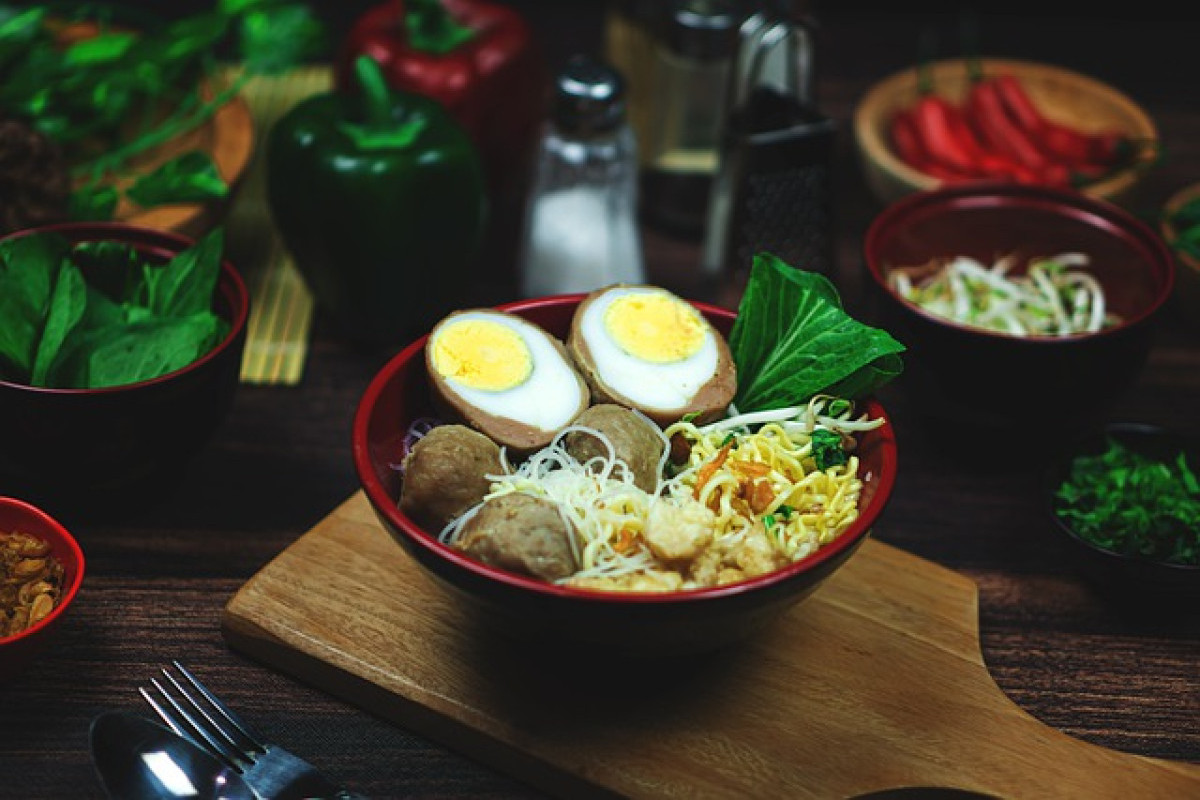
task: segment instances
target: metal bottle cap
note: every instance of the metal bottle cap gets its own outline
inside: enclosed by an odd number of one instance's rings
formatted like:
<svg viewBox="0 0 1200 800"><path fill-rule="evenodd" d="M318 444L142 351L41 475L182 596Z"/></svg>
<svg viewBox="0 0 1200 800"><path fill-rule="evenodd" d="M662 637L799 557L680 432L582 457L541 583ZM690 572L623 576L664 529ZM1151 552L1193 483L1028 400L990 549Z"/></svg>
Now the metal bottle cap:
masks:
<svg viewBox="0 0 1200 800"><path fill-rule="evenodd" d="M700 60L719 60L729 56L735 45L738 28L743 16L737 3L727 0L681 0L674 4L666 24L665 41L669 49L682 57Z"/></svg>
<svg viewBox="0 0 1200 800"><path fill-rule="evenodd" d="M556 78L552 114L553 121L562 130L577 135L586 136L612 132L625 121L625 81L618 71L607 63L592 57L580 54L571 57Z"/></svg>

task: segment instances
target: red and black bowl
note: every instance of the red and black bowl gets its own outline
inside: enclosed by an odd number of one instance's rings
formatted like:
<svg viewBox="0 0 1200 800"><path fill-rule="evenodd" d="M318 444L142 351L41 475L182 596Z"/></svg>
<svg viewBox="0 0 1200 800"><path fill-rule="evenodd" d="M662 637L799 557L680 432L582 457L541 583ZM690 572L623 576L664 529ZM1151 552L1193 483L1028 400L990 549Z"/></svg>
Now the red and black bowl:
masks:
<svg viewBox="0 0 1200 800"><path fill-rule="evenodd" d="M896 385L904 390L912 416L929 422L950 441L963 442L966 430L975 432L998 452L1019 445L1021 435L1039 429L1061 437L1099 423L1112 407L1138 380L1152 346L1155 332L1175 282L1175 264L1164 242L1150 227L1119 206L1072 191L1025 185L980 183L960 185L912 194L890 205L871 222L864 239L863 252L872 304L879 323L907 347L904 371ZM1023 337L969 327L926 311L895 293L888 280L891 270L964 255L989 265L1002 255L1016 254L1020 261L1035 257L1076 251L1090 256L1088 270L1103 287L1108 307L1121 318L1119 324L1095 333L1052 337Z"/></svg>
<svg viewBox="0 0 1200 800"><path fill-rule="evenodd" d="M860 437L858 454L865 479L858 519L840 537L804 559L775 572L732 585L668 593L622 593L571 588L535 580L482 564L438 540L436 531L425 530L398 509L401 479L396 467L408 427L415 420L432 414L424 357L425 338L419 339L387 362L370 383L360 400L353 423L353 460L362 488L382 525L412 558L447 588L475 607L484 626L518 640L569 644L621 656L669 656L713 650L752 635L813 592L855 553L881 515L893 490L897 468L897 448L890 421ZM567 295L516 302L499 307L539 324L558 337L566 337L572 315L584 295ZM697 307L725 335L730 329L736 314L723 308L697 303ZM879 403L870 399L863 408L872 418L887 417Z"/></svg>
<svg viewBox="0 0 1200 800"><path fill-rule="evenodd" d="M182 474L189 461L205 446L231 406L238 385L250 303L247 287L232 262L223 260L214 298L214 311L230 323L227 335L211 351L185 367L150 380L98 389L42 388L0 380L0 485L58 513L120 510L131 502L144 503ZM12 237L55 231L72 243L109 241L130 244L151 263L163 263L195 243L188 238L154 229L120 223L66 223L15 232Z"/></svg>
<svg viewBox="0 0 1200 800"><path fill-rule="evenodd" d="M0 684L14 678L45 652L57 637L67 614L83 583L85 572L85 557L77 541L64 525L41 508L16 497L0 496L0 532L9 533L20 532L44 541L49 545L50 553L63 567L63 577L59 589L59 598L53 610L39 621L17 633L7 636L0 636Z"/></svg>

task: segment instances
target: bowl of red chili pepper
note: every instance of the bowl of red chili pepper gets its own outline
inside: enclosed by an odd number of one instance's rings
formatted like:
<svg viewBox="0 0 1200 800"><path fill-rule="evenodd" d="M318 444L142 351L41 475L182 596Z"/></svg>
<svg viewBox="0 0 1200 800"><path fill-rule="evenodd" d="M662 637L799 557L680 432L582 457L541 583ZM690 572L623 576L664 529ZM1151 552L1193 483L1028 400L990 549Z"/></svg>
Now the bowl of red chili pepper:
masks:
<svg viewBox="0 0 1200 800"><path fill-rule="evenodd" d="M1152 118L1136 102L1116 89L1093 78L1053 65L1006 59L953 59L933 62L892 74L872 87L855 108L853 129L864 177L879 201L886 204L914 191L970 181L1004 181L1074 189L1091 196L1123 203L1142 175L1158 161L1158 131Z"/></svg>
<svg viewBox="0 0 1200 800"><path fill-rule="evenodd" d="M1168 247L1151 226L1118 205L1071 190L1004 182L974 182L913 193L887 206L869 225L862 244L869 297L882 326L908 347L904 373L896 383L913 407L912 417L929 421L934 434L947 433L952 448L960 450L964 430L976 431L986 442L1026 442L1030 431L1043 424L1066 436L1101 423L1112 406L1138 381L1173 290L1176 267ZM995 447L997 459L1010 451L1028 463L1031 447Z"/></svg>
<svg viewBox="0 0 1200 800"><path fill-rule="evenodd" d="M1070 562L1095 589L1122 602L1145 600L1161 606L1163 600L1200 599L1200 439L1155 425L1136 422L1112 422L1074 439L1046 470L1043 490L1045 507L1054 530L1060 533Z"/></svg>

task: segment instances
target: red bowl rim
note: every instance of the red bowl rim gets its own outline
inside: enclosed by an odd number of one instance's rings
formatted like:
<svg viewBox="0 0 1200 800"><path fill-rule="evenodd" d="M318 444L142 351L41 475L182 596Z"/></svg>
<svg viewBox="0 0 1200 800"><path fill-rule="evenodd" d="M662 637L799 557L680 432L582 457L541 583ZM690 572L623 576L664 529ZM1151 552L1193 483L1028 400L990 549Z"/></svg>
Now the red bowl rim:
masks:
<svg viewBox="0 0 1200 800"><path fill-rule="evenodd" d="M62 587L63 591L58 604L48 615L37 623L16 634L0 638L0 647L31 638L49 626L63 614L73 601L83 582L85 571L85 559L81 548L74 536L59 522L44 510L24 500L7 496L0 496L0 504L16 508L28 516L36 518L55 532L57 538L53 542L54 549L65 548L74 560L76 566L69 582Z"/></svg>
<svg viewBox="0 0 1200 800"><path fill-rule="evenodd" d="M1123 208L1110 201L1073 191L1045 186L1033 186L1007 182L975 181L914 192L890 204L872 220L864 236L862 247L863 258L872 281L892 299L914 314L935 324L986 340L1019 342L1027 346L1050 348L1087 340L1098 340L1115 335L1142 322L1156 314L1168 301L1173 292L1177 269L1172 253L1157 232ZM895 221L924 206L936 206L958 198L963 198L980 204L995 199L1010 206L1033 200L1038 207L1058 211L1068 209L1094 217L1103 217L1134 234L1157 256L1162 268L1162 283L1151 302L1137 313L1114 326L1097 332L1057 336L1039 336L1021 337L970 326L934 314L900 297L888 283L883 267L874 257L884 230L895 226Z"/></svg>
<svg viewBox="0 0 1200 800"><path fill-rule="evenodd" d="M32 386L0 379L0 387L7 387L35 393L59 395L85 395L108 394L139 389L167 382L181 375L197 370L230 348L244 330L248 322L250 299L247 287L241 274L228 258L223 255L218 286L228 289L233 303L230 330L224 339L201 357L177 370L144 381L99 388L56 388ZM125 223L124 222L73 222L57 223L16 231L0 238L0 241L37 233L50 232L80 235L82 240L114 240L181 250L195 244L196 240L174 233L153 228Z"/></svg>
<svg viewBox="0 0 1200 800"><path fill-rule="evenodd" d="M670 592L612 592L561 586L518 575L478 562L439 541L402 513L371 467L367 435L371 413L384 387L401 365L420 357L428 337L427 333L410 344L389 360L369 383L360 400L352 426L353 462L365 494L377 512L385 515L389 524L403 533L408 542L461 571L525 592L569 601L629 605L705 602L747 594L782 584L795 577L813 570L856 545L867 536L892 495L897 471L896 439L892 425L883 408L873 397L864 402L865 409L886 422L872 433L882 437L882 465L874 493L853 524L836 539L805 558L773 572L728 585ZM518 314L542 307L578 303L588 295L575 293L520 300L496 306L500 310ZM737 314L730 309L699 301L689 301L706 316L733 318Z"/></svg>

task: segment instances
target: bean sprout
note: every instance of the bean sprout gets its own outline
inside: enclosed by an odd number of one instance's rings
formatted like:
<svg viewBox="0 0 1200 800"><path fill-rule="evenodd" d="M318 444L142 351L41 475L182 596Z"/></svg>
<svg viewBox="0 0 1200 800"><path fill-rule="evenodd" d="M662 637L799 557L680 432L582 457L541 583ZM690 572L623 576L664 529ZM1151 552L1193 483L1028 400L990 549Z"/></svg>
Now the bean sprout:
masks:
<svg viewBox="0 0 1200 800"><path fill-rule="evenodd" d="M1082 269L1090 262L1084 253L1062 253L1056 256L1031 259L1024 274L1009 275L1018 262L1014 256L1001 257L990 268L970 257L960 256L919 266L894 269L888 276L889 285L904 299L933 314L968 326L1022 337L1065 336L1096 332L1119 322L1119 318L1107 310L1104 290L1095 277Z"/></svg>

